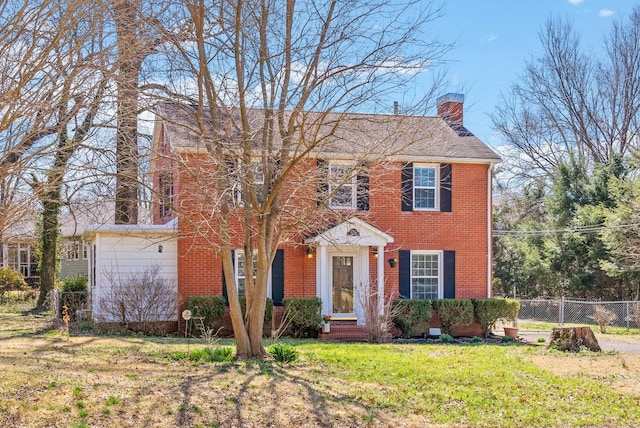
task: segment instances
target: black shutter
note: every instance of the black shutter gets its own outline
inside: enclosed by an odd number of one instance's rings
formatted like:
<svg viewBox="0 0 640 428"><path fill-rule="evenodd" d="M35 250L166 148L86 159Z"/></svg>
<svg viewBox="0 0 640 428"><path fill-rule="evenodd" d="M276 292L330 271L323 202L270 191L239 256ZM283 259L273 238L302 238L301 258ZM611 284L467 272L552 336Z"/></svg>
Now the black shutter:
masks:
<svg viewBox="0 0 640 428"><path fill-rule="evenodd" d="M444 251L443 258L443 274L444 298L455 298L455 251Z"/></svg>
<svg viewBox="0 0 640 428"><path fill-rule="evenodd" d="M272 299L275 306L282 306L282 302L284 298L284 249L277 249L272 265L271 270Z"/></svg>
<svg viewBox="0 0 640 428"><path fill-rule="evenodd" d="M225 302L225 305L228 306L229 304L227 291L226 286L226 279L224 273L224 269L222 266L222 294L224 298ZM232 262L235 267L235 250L231 251Z"/></svg>
<svg viewBox="0 0 640 428"><path fill-rule="evenodd" d="M445 212L452 212L452 168L451 164L444 164L444 163L440 165L440 211Z"/></svg>
<svg viewBox="0 0 640 428"><path fill-rule="evenodd" d="M399 253L398 265L399 271L399 293L401 298L407 298L407 299L411 297L411 254L410 250L400 250Z"/></svg>
<svg viewBox="0 0 640 428"><path fill-rule="evenodd" d="M413 163L404 163L402 167L401 176L401 198L402 196L401 209L403 211L413 211Z"/></svg>
<svg viewBox="0 0 640 428"><path fill-rule="evenodd" d="M316 159L317 167L317 203L318 207L322 205L325 201L327 195L329 191L328 180L328 162L324 159Z"/></svg>
<svg viewBox="0 0 640 428"><path fill-rule="evenodd" d="M366 163L361 163L359 170L359 174L357 177L357 187L356 191L357 195L357 210L369 210L369 172L368 167Z"/></svg>

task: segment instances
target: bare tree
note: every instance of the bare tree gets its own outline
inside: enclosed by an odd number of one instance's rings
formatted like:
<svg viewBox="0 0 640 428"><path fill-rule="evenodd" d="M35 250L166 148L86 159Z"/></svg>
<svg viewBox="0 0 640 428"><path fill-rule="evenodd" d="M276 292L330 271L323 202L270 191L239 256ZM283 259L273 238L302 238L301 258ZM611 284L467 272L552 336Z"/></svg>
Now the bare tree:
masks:
<svg viewBox="0 0 640 428"><path fill-rule="evenodd" d="M618 21L604 42L605 54L600 57L584 50L577 34L570 23L554 18L549 19L539 35L543 51L540 57L532 59L527 65L522 78L503 99L492 119L495 127L515 150L513 157L515 168L522 177L538 177L550 174L571 152L580 161L588 165L607 164L612 155L624 156L638 147L640 91L640 8L635 8L627 22Z"/></svg>
<svg viewBox="0 0 640 428"><path fill-rule="evenodd" d="M182 197L178 212L191 214L180 217L199 237L213 247L221 256L238 358L263 357L262 332L269 270L279 245L317 230L347 215L344 210L331 211L328 200L337 195L340 186L361 175L376 177L367 167L397 149L397 138L406 128L394 120L368 115L350 115L357 110L389 111L389 94L401 94L420 82L424 92L411 104L407 101L402 113L424 112L439 77L432 71L446 48L425 34L426 24L438 16L441 9L418 2L356 1L224 1L211 5L202 0L185 0L175 19L188 35L173 36L170 71L176 92L183 92L186 107L177 115L166 115L164 120L175 120L189 127L184 136L193 136L203 155L185 154L172 159L190 173L180 177L183 186L189 185L189 194ZM348 153L355 162L346 169L319 177L309 162L324 151ZM231 251L239 244L247 255L247 271L256 273L245 277L246 317L241 313ZM315 211L319 183L326 198ZM339 186L329 186L330 179Z"/></svg>

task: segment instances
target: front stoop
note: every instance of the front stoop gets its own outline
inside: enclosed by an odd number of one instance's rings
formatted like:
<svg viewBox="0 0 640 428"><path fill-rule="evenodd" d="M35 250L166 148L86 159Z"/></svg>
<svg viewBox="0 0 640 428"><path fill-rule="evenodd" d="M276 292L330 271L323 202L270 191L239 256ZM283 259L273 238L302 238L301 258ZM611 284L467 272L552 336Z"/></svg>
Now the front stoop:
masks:
<svg viewBox="0 0 640 428"><path fill-rule="evenodd" d="M320 333L319 338L323 341L367 341L367 335L364 326L357 325L356 321L352 321L332 321L331 324L329 333ZM391 341L391 335L387 334L389 338L385 337L385 342Z"/></svg>

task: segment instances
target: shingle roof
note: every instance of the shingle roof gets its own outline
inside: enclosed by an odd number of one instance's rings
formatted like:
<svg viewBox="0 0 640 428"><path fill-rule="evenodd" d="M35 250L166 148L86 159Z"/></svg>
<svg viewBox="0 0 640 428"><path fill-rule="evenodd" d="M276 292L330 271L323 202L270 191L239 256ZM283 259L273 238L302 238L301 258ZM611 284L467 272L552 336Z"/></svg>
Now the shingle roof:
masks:
<svg viewBox="0 0 640 428"><path fill-rule="evenodd" d="M442 117L428 116L385 115L334 112L326 114L318 112L302 112L302 118L297 121L298 136L304 128L305 138L299 138L300 143L299 150L306 148L305 141L316 142L311 154L318 156L351 158L355 156L382 156L397 160L428 161L442 160L489 163L500 162L500 157L491 149L461 125L450 126ZM196 110L190 106L166 103L159 106L157 112L158 118L163 121L167 139L173 151L196 150L203 149L204 145L199 128L207 129L206 125L198 127L194 118ZM227 111L219 116L222 118L216 137L211 131L212 142L217 137L226 140L230 148L233 143L235 135L239 135L234 118L237 117L235 111ZM261 135L264 121L264 110L255 109L249 111L249 119L253 124L252 129L256 129L256 142ZM209 110L203 111L207 115Z"/></svg>

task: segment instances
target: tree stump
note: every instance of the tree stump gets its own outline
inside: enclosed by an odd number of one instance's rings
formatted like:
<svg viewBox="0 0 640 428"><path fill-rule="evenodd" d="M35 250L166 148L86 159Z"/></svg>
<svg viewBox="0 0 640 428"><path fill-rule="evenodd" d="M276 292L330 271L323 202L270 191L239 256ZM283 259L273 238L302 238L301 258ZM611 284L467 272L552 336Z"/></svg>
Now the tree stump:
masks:
<svg viewBox="0 0 640 428"><path fill-rule="evenodd" d="M548 347L556 346L560 351L578 351L581 346L584 346L588 349L595 352L600 352L601 349L590 327L573 327L565 328L559 327L557 328L553 328Z"/></svg>

